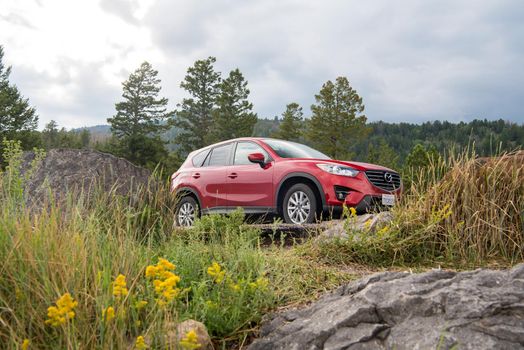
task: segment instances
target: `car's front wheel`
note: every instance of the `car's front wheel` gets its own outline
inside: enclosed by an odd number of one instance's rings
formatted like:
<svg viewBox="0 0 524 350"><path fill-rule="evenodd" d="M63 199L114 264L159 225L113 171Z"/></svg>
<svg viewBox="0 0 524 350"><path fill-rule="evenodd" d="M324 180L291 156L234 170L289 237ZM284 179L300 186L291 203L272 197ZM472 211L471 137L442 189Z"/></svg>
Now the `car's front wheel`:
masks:
<svg viewBox="0 0 524 350"><path fill-rule="evenodd" d="M195 220L199 215L199 209L198 204L194 198L190 196L186 196L181 199L177 206L175 213L175 226L183 226L188 227L193 226Z"/></svg>
<svg viewBox="0 0 524 350"><path fill-rule="evenodd" d="M285 194L282 207L284 220L286 223L299 224L312 223L315 219L317 206L315 194L309 186L305 184L299 183L290 187Z"/></svg>

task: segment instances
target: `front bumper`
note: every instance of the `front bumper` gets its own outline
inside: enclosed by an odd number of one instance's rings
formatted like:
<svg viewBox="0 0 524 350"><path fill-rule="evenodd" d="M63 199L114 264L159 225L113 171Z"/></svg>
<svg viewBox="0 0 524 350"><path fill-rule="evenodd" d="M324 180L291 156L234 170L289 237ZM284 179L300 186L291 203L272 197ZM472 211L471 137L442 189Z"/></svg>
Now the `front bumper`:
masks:
<svg viewBox="0 0 524 350"><path fill-rule="evenodd" d="M348 207L354 207L359 214L375 210L380 210L386 208L382 203L382 194L394 194L398 198L401 194L402 188L392 191L387 191L375 186L371 183L362 171L357 176L353 178L341 176L323 176L322 182L324 189L327 208L330 211L340 211L344 205Z"/></svg>

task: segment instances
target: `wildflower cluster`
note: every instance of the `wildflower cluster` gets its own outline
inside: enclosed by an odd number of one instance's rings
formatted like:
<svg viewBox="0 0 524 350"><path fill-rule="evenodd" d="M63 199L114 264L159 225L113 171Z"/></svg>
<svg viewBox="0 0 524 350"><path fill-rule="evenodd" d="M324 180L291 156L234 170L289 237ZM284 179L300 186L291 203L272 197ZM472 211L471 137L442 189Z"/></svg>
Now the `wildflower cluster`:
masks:
<svg viewBox="0 0 524 350"><path fill-rule="evenodd" d="M190 330L190 331L186 333L185 337L182 338L179 343L182 348L185 349L189 350L198 349L202 346L201 345L198 341L198 337L195 331L196 330Z"/></svg>
<svg viewBox="0 0 524 350"><path fill-rule="evenodd" d="M390 226L388 225L386 225L376 232L376 236L380 238L381 238L385 235L390 231Z"/></svg>
<svg viewBox="0 0 524 350"><path fill-rule="evenodd" d="M450 208L450 204L445 204L443 208L437 209L434 205L432 209L431 216L432 222L437 223L438 223L445 220L450 217L453 213L451 209Z"/></svg>
<svg viewBox="0 0 524 350"><path fill-rule="evenodd" d="M56 302L56 306L50 306L47 310L48 319L44 322L47 324L57 327L66 323L68 319L73 319L75 316L74 308L77 306L78 302L74 301L74 300L68 292L63 295Z"/></svg>
<svg viewBox="0 0 524 350"><path fill-rule="evenodd" d="M143 350L148 348L148 347L143 336L139 336L136 338L135 347L138 350Z"/></svg>
<svg viewBox="0 0 524 350"><path fill-rule="evenodd" d="M209 276L211 276L216 283L219 284L223 281L225 276L225 272L218 263L214 261L210 267L208 267L207 272Z"/></svg>
<svg viewBox="0 0 524 350"><path fill-rule="evenodd" d="M134 306L136 308L134 309L140 310L144 308L146 305L147 307L148 302L144 300L139 300L141 301L137 301Z"/></svg>
<svg viewBox="0 0 524 350"><path fill-rule="evenodd" d="M159 305L163 306L170 302L179 295L180 289L176 287L178 282L180 282L180 277L173 272L175 270L176 266L167 260L160 257L156 265L151 265L146 268L146 277L153 279L153 284L158 297L156 300Z"/></svg>
<svg viewBox="0 0 524 350"><path fill-rule="evenodd" d="M107 324L108 323L113 319L115 318L115 311L113 307L111 306L108 307L102 310L102 316L105 320Z"/></svg>
<svg viewBox="0 0 524 350"><path fill-rule="evenodd" d="M371 219L369 219L365 221L364 226L365 230L368 231L370 230L373 220Z"/></svg>
<svg viewBox="0 0 524 350"><path fill-rule="evenodd" d="M258 277L254 282L250 282L249 285L249 287L253 290L259 289L262 290L266 290L269 284L269 280L267 278L263 277Z"/></svg>
<svg viewBox="0 0 524 350"><path fill-rule="evenodd" d="M128 293L127 285L125 276L121 274L119 274L113 283L113 294L118 300L118 298L125 297Z"/></svg>

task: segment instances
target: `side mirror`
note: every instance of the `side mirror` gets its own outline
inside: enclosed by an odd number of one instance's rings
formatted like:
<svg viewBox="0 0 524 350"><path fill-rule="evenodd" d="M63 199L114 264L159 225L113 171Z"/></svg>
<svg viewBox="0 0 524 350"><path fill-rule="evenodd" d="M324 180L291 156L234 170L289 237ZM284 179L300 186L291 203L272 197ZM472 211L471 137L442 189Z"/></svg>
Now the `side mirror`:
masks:
<svg viewBox="0 0 524 350"><path fill-rule="evenodd" d="M261 153L253 153L248 155L248 160L253 163L257 163L262 167L264 167L266 165L265 160L265 156Z"/></svg>

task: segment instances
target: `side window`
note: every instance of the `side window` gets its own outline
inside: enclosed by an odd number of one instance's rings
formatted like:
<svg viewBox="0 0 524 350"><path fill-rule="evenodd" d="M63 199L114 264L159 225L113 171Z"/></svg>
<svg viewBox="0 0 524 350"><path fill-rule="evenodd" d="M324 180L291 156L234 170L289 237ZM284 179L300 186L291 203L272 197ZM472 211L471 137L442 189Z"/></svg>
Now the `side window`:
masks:
<svg viewBox="0 0 524 350"><path fill-rule="evenodd" d="M232 145L233 144L222 145L224 146L215 147L212 151L209 161L207 164L209 166L223 166L228 165L229 161L229 156Z"/></svg>
<svg viewBox="0 0 524 350"><path fill-rule="evenodd" d="M192 158L192 163L194 167L201 167L206 157L209 152L209 149L199 153Z"/></svg>
<svg viewBox="0 0 524 350"><path fill-rule="evenodd" d="M266 159L269 157L266 151L260 146L252 142L239 142L236 148L234 160L234 165L245 165L254 164L249 161L248 155L252 153L263 153Z"/></svg>

